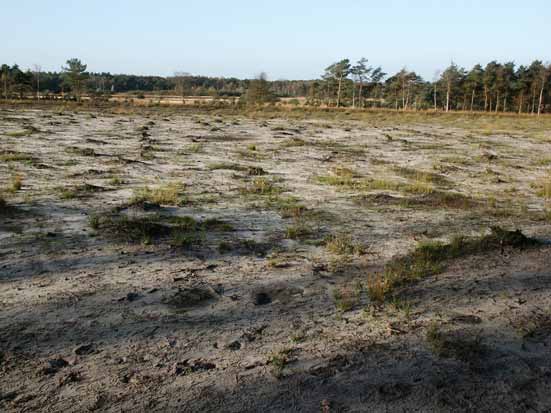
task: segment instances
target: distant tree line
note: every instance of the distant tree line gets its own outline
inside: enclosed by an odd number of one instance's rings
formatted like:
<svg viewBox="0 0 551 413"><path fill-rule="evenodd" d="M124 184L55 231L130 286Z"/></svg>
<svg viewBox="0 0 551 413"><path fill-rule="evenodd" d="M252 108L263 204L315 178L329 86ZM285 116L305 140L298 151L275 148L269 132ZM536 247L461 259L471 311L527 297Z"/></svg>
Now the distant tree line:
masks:
<svg viewBox="0 0 551 413"><path fill-rule="evenodd" d="M367 59L362 59L353 65L347 58L328 66L320 80L312 82L307 96L310 104L361 107L389 107L402 110L423 109L501 112L540 113L551 106L551 65L536 60L528 66L521 65L517 67L513 62L503 63L493 61L482 67L479 63L469 70L460 67L453 62L443 71L437 74L431 83L417 74L404 68L394 75L387 77L380 67L367 66Z"/></svg>
<svg viewBox="0 0 551 413"><path fill-rule="evenodd" d="M379 67L370 66L367 59L363 58L355 63L346 58L327 67L319 80L282 80L268 81L264 74L255 79L248 79L196 76L181 72L167 77L86 72L87 66L77 59L69 59L60 72L42 72L39 65L24 71L17 64L0 66L0 93L4 99L59 96L80 100L82 94L101 96L113 93L136 92L137 96L148 92L171 94L182 96L240 97L248 102L265 103L281 97L305 97L307 105L363 108L372 107L394 108L400 110L423 110L430 109L448 111L454 110L498 112L538 113L551 111L551 65L537 60L527 66L493 61L484 66L477 64L468 71L452 62L445 70L437 73L432 81L425 80L416 73L405 68L390 77Z"/></svg>

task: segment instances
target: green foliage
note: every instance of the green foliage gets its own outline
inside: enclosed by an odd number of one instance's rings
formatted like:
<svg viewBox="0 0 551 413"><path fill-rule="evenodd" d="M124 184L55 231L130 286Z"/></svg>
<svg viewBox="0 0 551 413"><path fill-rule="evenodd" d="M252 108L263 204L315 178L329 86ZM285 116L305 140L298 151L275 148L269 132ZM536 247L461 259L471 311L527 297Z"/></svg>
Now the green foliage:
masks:
<svg viewBox="0 0 551 413"><path fill-rule="evenodd" d="M395 288L417 280L424 277L440 273L446 268L446 263L450 260L470 255L493 250L499 250L507 247L524 248L537 245L538 241L527 237L518 230L514 231L508 231L498 227L493 227L489 235L472 238L460 236L453 237L450 243L444 243L436 241L421 242L414 251L403 257L393 260L386 264L383 273L377 282L383 291L382 296L390 292Z"/></svg>
<svg viewBox="0 0 551 413"><path fill-rule="evenodd" d="M245 97L246 104L251 106L258 105L262 105L267 103L274 102L276 99L270 89L270 86L265 73L261 73L257 78L250 81Z"/></svg>
<svg viewBox="0 0 551 413"><path fill-rule="evenodd" d="M551 66L535 59L529 66L517 66L512 62L501 63L493 60L484 67L478 64L467 70L453 63L443 70L438 78L431 82L423 80L417 73L403 69L388 78L381 68L367 65L367 59L362 58L353 66L348 59L343 59L328 66L320 80L284 80L268 81L263 73L254 80L197 76L184 74L168 77L99 73L88 76L86 65L78 59L70 59L61 73L40 72L40 84L42 89L54 94L69 90L71 97L79 101L86 90L95 97L113 90L120 92L131 92L140 99L147 98L145 92L161 93L175 90L179 96L213 96L213 101L196 100L196 105L235 106L237 98L251 108L265 108L266 103L276 103L279 97L305 97L306 105L318 107L324 104L328 106L351 106L363 108L390 108L404 110L416 110L420 109L531 113L549 112L551 93L549 82L551 75ZM4 98L23 98L33 92L34 75L30 70L23 71L16 65L10 66L5 64L0 67L0 83ZM300 113L305 106L297 106L297 99L288 99L287 104ZM160 100L150 104L159 105Z"/></svg>
<svg viewBox="0 0 551 413"><path fill-rule="evenodd" d="M86 73L87 65L82 63L78 58L74 58L67 60L66 66L62 68L66 82L70 85L72 91L77 101L80 101L84 86L84 81L88 78L88 74Z"/></svg>

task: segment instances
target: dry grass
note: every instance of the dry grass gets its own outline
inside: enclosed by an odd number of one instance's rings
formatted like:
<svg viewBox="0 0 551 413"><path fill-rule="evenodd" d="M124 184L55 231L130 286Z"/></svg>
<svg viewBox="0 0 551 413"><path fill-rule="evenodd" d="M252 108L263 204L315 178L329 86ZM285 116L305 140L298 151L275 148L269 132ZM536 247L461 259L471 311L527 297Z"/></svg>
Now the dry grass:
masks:
<svg viewBox="0 0 551 413"><path fill-rule="evenodd" d="M134 203L139 203L148 202L160 205L182 205L186 203L186 199L183 195L184 185L179 182L173 182L154 188L145 187L141 189L135 190L134 197L131 202Z"/></svg>
<svg viewBox="0 0 551 413"><path fill-rule="evenodd" d="M337 309L342 312L350 311L359 303L360 299L361 290L361 286L355 285L348 285L340 287L333 289L333 298Z"/></svg>
<svg viewBox="0 0 551 413"><path fill-rule="evenodd" d="M547 179L549 180L543 182L539 185L540 187L538 191L537 190L537 195L543 198L547 199L551 199L551 178Z"/></svg>
<svg viewBox="0 0 551 413"><path fill-rule="evenodd" d="M290 361L290 354L293 350L286 348L273 353L269 356L266 364L271 366L271 371L275 378L281 378L283 374L285 368Z"/></svg>
<svg viewBox="0 0 551 413"><path fill-rule="evenodd" d="M307 210L305 206L301 202L299 199L293 196L281 196L277 194L269 197L266 202L266 207L271 209L275 209L281 216L283 218L292 218L297 219L303 216Z"/></svg>
<svg viewBox="0 0 551 413"><path fill-rule="evenodd" d="M263 195L276 195L282 192L282 189L266 178L260 177L252 180L250 184L240 190L242 194Z"/></svg>
<svg viewBox="0 0 551 413"><path fill-rule="evenodd" d="M387 279L381 275L370 275L367 280L367 293L370 299L374 303L380 304L384 303L386 296L390 289L389 283Z"/></svg>
<svg viewBox="0 0 551 413"><path fill-rule="evenodd" d="M434 191L434 187L431 183L423 181L424 180L417 180L412 183L406 185L402 187L403 191L415 194L430 194Z"/></svg>
<svg viewBox="0 0 551 413"><path fill-rule="evenodd" d="M10 181L10 183L7 189L8 192L10 192L14 193L22 189L23 183L23 176L20 174L17 174L13 175Z"/></svg>
<svg viewBox="0 0 551 413"><path fill-rule="evenodd" d="M434 173L417 170L412 168L404 167L394 167L393 170L396 174L405 178L411 179L415 181L438 184L445 184L449 181L442 175Z"/></svg>
<svg viewBox="0 0 551 413"><path fill-rule="evenodd" d="M15 131L11 131L5 132L5 135L11 137L21 137L28 136L33 132L30 130L17 130Z"/></svg>
<svg viewBox="0 0 551 413"><path fill-rule="evenodd" d="M364 245L352 239L351 235L345 234L336 234L328 237L325 241L325 248L330 252L337 255L360 255L365 253L365 249Z"/></svg>
<svg viewBox="0 0 551 413"><path fill-rule="evenodd" d="M282 144L282 147L298 147L305 146L307 143L303 139L295 137L291 137L293 138L286 139Z"/></svg>
<svg viewBox="0 0 551 413"><path fill-rule="evenodd" d="M31 163L35 160L34 159L31 155L25 153L12 151L5 151L0 154L0 161L7 162L22 162Z"/></svg>
<svg viewBox="0 0 551 413"><path fill-rule="evenodd" d="M301 240L307 238L314 233L312 227L303 222L296 220L295 223L287 227L286 232L286 237L295 240Z"/></svg>
<svg viewBox="0 0 551 413"><path fill-rule="evenodd" d="M81 198L89 196L92 194L104 191L105 188L98 186L86 183L82 184L68 187L59 187L56 189L62 199L68 199Z"/></svg>
<svg viewBox="0 0 551 413"><path fill-rule="evenodd" d="M215 163L212 163L208 165L208 169L211 170L226 170L241 171L245 171L249 168L247 166L235 163L227 162L219 162Z"/></svg>

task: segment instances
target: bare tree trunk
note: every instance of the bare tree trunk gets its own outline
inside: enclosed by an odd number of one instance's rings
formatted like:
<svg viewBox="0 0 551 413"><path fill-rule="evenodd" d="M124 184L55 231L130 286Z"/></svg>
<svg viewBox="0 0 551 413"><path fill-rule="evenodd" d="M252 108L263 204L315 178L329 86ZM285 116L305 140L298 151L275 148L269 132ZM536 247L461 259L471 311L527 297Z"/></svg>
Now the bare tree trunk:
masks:
<svg viewBox="0 0 551 413"><path fill-rule="evenodd" d="M522 113L522 109L523 101L524 91L522 91L519 97L519 105L518 114L521 114Z"/></svg>
<svg viewBox="0 0 551 413"><path fill-rule="evenodd" d="M450 95L451 84L448 82L446 94L446 107L445 111L447 112L449 111L449 107Z"/></svg>
<svg viewBox="0 0 551 413"><path fill-rule="evenodd" d="M352 107L354 108L356 107L355 103L356 99L355 91L356 93L356 87L354 83L353 84L353 88L352 86L353 92L352 103Z"/></svg>
<svg viewBox="0 0 551 413"><path fill-rule="evenodd" d="M434 91L433 95L434 99L434 110L437 111L437 92L436 83L435 81L434 87Z"/></svg>
<svg viewBox="0 0 551 413"><path fill-rule="evenodd" d="M342 80L343 78L341 74L341 78L340 76L338 85L337 102L337 109L340 105L341 89L342 84Z"/></svg>
<svg viewBox="0 0 551 413"><path fill-rule="evenodd" d="M465 92L464 95L463 104L461 109L463 110L461 111L466 111L467 99L467 95Z"/></svg>
<svg viewBox="0 0 551 413"><path fill-rule="evenodd" d="M531 114L534 114L535 110L535 101L536 97L535 94L535 90L536 89L532 88L532 99Z"/></svg>
<svg viewBox="0 0 551 413"><path fill-rule="evenodd" d="M496 100L495 113L499 112L498 111L499 105L499 92L497 92L496 96Z"/></svg>
<svg viewBox="0 0 551 413"><path fill-rule="evenodd" d="M473 87L471 99L470 111L473 112L474 101L475 97L475 90Z"/></svg>
<svg viewBox="0 0 551 413"><path fill-rule="evenodd" d="M488 107L488 92L486 84L484 87L484 96L485 100L484 105L484 111L487 111ZM491 111L491 108L490 109Z"/></svg>
<svg viewBox="0 0 551 413"><path fill-rule="evenodd" d="M360 108L363 108L363 97L362 93L363 87L363 82L360 78L359 90L359 94L358 99Z"/></svg>
<svg viewBox="0 0 551 413"><path fill-rule="evenodd" d="M37 100L40 100L40 75L38 72L37 79Z"/></svg>
<svg viewBox="0 0 551 413"><path fill-rule="evenodd" d="M4 75L3 83L4 89L4 98L7 102L8 97L7 94L7 76L8 76L6 72Z"/></svg>
<svg viewBox="0 0 551 413"><path fill-rule="evenodd" d="M538 110L537 112L538 116L541 114L543 101L543 93L544 91L546 78L546 74L544 73L542 76L541 88L540 90L539 99Z"/></svg>
<svg viewBox="0 0 551 413"><path fill-rule="evenodd" d="M503 105L503 112L506 112L507 110L507 94L504 98Z"/></svg>

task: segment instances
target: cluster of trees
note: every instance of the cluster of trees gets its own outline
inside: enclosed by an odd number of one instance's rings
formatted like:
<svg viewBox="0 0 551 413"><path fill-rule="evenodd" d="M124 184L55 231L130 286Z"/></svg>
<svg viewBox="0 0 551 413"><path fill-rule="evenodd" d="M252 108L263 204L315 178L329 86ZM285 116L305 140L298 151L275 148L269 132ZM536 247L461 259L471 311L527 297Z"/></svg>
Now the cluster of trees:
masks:
<svg viewBox="0 0 551 413"><path fill-rule="evenodd" d="M87 65L83 64L79 59L71 59L66 62L66 66L62 67L62 72L58 73L54 72L49 73L42 72L40 65L33 66L33 69L24 71L16 64L10 66L4 63L0 67L0 74L1 94L4 99L17 98L24 98L30 95L40 98L51 93L62 93L66 90L70 90L74 98L79 100L84 92L88 90L88 85L89 75L86 71Z"/></svg>
<svg viewBox="0 0 551 413"><path fill-rule="evenodd" d="M391 107L404 110L417 109L480 111L531 113L540 113L551 104L551 65L536 61L527 66L516 66L513 62L503 63L492 61L484 67L478 64L468 71L452 62L444 71L437 73L432 82L423 80L421 76L405 68L389 77L378 67L367 66L367 59L362 58L354 65L347 59L336 62L326 68L321 80L311 83L308 95L309 104L317 105L322 104L338 106L366 107L371 106Z"/></svg>
<svg viewBox="0 0 551 413"><path fill-rule="evenodd" d="M277 97L305 97L308 105L364 108L369 107L384 107L405 110L416 110L420 109L535 113L548 112L551 105L551 65L537 60L526 66L516 66L513 62L501 63L493 61L484 66L477 64L468 71L452 62L445 70L437 73L432 81L427 81L417 74L404 68L390 77L379 67L370 66L367 59L363 58L354 63L347 59L336 62L327 67L319 80L284 80L268 81L265 74L251 80L247 79L195 76L180 71L169 77L98 73L88 73L86 65L77 59L69 59L60 72L43 72L39 65L24 71L17 65L10 66L5 64L0 67L1 95L5 98L43 97L60 94L79 100L83 93L101 95L117 92L153 92L189 96L240 97L248 102L264 103L273 101Z"/></svg>

